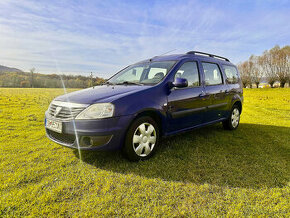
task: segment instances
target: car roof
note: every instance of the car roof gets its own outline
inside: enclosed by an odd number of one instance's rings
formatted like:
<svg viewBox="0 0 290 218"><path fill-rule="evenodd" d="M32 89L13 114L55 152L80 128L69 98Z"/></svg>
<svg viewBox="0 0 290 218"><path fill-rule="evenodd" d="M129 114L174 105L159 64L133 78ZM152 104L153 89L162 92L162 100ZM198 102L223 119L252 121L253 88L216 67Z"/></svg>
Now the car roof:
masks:
<svg viewBox="0 0 290 218"><path fill-rule="evenodd" d="M195 58L201 61L210 62L217 62L221 64L225 64L234 66L234 64L233 64L226 58L214 55L210 56L199 55L198 52L196 54L188 52L187 54L176 54L168 55L156 56L149 59L144 60L137 63L149 62L152 61L152 62L161 61L179 61L188 58ZM200 52L202 54L206 54L208 53L204 53ZM207 55L212 55L210 54L209 54Z"/></svg>

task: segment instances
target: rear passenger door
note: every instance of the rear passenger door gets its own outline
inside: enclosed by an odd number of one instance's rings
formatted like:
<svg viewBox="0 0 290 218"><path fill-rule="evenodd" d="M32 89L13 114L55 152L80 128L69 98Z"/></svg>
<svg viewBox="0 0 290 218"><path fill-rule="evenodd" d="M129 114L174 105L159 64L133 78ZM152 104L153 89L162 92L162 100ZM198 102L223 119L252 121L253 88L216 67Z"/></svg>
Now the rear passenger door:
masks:
<svg viewBox="0 0 290 218"><path fill-rule="evenodd" d="M204 92L204 88L202 85L198 68L198 65L196 61L188 61L183 63L179 69L175 74L174 80L177 77L184 78L188 80L188 87L182 88L172 88L168 96L168 124L167 131L172 132L188 128L199 125L203 122L204 113L206 108L205 101L199 96Z"/></svg>
<svg viewBox="0 0 290 218"><path fill-rule="evenodd" d="M215 121L217 120L225 117L227 112L228 100L228 96L227 98L228 92L227 87L224 80L220 67L217 63L209 62L202 62L202 66L204 74L204 79L205 91L207 95L209 95L210 100L205 113L205 123Z"/></svg>

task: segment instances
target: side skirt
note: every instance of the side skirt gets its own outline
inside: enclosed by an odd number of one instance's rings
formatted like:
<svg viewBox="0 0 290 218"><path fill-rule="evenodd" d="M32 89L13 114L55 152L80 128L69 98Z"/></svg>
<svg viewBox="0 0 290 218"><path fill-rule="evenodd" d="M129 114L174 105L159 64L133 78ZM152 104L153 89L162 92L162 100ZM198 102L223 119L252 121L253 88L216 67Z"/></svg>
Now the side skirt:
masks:
<svg viewBox="0 0 290 218"><path fill-rule="evenodd" d="M166 133L164 133L163 137L165 137L177 134L182 132L186 132L191 130L199 128L210 125L221 122L227 120L226 118L223 118L213 121L201 124L195 126L182 129L179 130Z"/></svg>

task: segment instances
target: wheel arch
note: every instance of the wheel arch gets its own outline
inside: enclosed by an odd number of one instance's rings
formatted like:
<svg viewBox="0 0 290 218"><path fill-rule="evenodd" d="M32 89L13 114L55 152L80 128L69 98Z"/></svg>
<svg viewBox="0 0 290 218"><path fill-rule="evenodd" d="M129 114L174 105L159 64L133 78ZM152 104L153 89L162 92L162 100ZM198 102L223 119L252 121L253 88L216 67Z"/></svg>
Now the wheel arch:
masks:
<svg viewBox="0 0 290 218"><path fill-rule="evenodd" d="M232 105L231 103L232 107L231 108L235 105L237 105L240 109L240 113L241 113L243 108L242 104L243 100L243 96L241 96L238 94L237 94L233 96L232 101Z"/></svg>
<svg viewBox="0 0 290 218"><path fill-rule="evenodd" d="M135 114L134 118L130 124L129 126L137 119L144 116L148 116L152 118L157 124L160 132L160 136L162 136L164 132L165 118L163 114L159 111L155 109L145 109L136 113Z"/></svg>
<svg viewBox="0 0 290 218"><path fill-rule="evenodd" d="M240 115L242 112L242 104L240 100L235 100L237 101L234 101L232 108L235 104L236 105L238 106L240 110Z"/></svg>

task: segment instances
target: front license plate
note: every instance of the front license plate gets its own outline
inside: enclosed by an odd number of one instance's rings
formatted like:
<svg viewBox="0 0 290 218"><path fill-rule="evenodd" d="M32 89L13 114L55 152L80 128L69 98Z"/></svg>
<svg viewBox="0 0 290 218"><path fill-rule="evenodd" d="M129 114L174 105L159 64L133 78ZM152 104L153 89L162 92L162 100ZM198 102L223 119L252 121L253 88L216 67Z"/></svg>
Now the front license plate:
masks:
<svg viewBox="0 0 290 218"><path fill-rule="evenodd" d="M46 128L59 133L62 133L62 122L52 120L48 119L46 121Z"/></svg>

